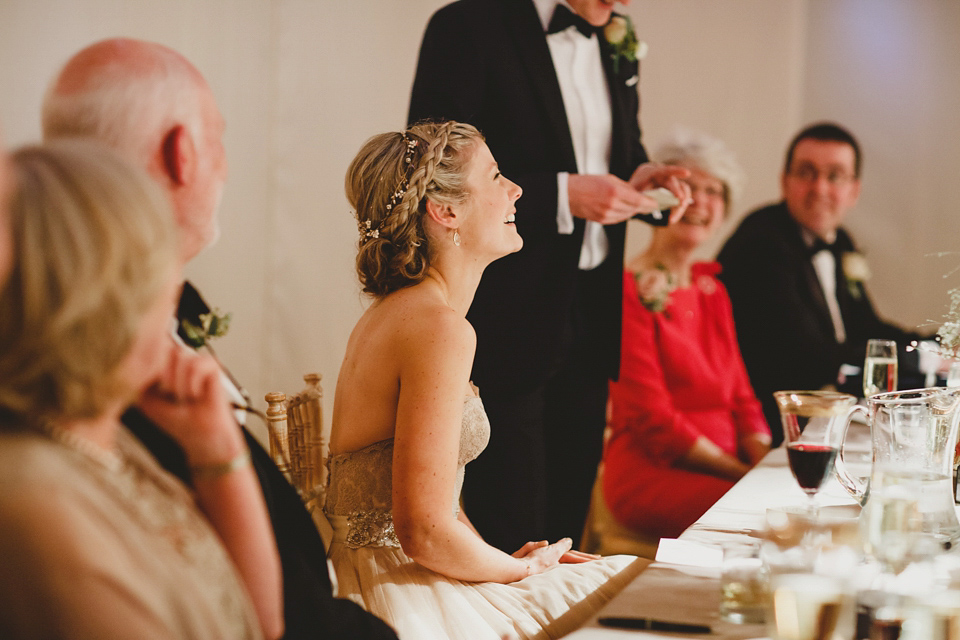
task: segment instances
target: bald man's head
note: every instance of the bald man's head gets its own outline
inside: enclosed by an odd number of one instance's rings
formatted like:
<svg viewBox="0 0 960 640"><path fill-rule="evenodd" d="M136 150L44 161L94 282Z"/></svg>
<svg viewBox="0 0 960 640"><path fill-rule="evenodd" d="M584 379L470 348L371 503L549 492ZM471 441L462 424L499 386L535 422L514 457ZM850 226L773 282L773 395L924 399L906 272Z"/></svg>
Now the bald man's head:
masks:
<svg viewBox="0 0 960 640"><path fill-rule="evenodd" d="M221 140L224 124L210 89L200 72L181 54L161 44L117 37L95 43L80 51L69 60L50 86L44 101L42 118L44 139L79 136L99 139L142 166L168 191L173 204L180 234L183 262L188 261L217 237L216 214L226 174L226 160Z"/></svg>

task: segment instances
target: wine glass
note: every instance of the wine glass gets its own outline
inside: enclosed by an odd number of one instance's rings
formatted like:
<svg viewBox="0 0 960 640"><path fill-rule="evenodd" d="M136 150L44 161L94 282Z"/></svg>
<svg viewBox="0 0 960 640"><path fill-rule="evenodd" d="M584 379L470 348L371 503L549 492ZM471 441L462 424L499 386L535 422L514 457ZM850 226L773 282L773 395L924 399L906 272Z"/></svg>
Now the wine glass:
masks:
<svg viewBox="0 0 960 640"><path fill-rule="evenodd" d="M798 484L808 497L808 511L816 513L816 494L834 468L834 462L842 440L844 419L857 400L853 395L830 391L779 391L774 393L781 416L790 468Z"/></svg>
<svg viewBox="0 0 960 640"><path fill-rule="evenodd" d="M897 387L898 371L896 342L892 340L871 339L867 342L863 379L863 389L864 397L867 398L878 393L895 391Z"/></svg>

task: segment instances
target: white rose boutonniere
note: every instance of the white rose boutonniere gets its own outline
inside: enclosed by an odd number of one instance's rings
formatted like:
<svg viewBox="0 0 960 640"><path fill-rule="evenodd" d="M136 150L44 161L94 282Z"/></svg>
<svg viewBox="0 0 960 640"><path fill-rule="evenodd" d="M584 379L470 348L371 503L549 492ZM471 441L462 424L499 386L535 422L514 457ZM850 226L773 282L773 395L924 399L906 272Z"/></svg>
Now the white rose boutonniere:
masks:
<svg viewBox="0 0 960 640"><path fill-rule="evenodd" d="M603 30L604 37L612 49L610 56L613 61L613 67L614 73L619 73L619 64L622 58L632 62L645 58L648 50L647 43L638 41L631 20L628 16L614 15Z"/></svg>
<svg viewBox="0 0 960 640"><path fill-rule="evenodd" d="M639 298L642 305L652 312L661 312L665 310L669 303L670 294L676 287L672 274L663 266L658 264L654 269L637 272L634 275Z"/></svg>
<svg viewBox="0 0 960 640"><path fill-rule="evenodd" d="M848 290L855 299L860 299L862 294L861 285L871 278L871 273L869 266L864 256L858 252L846 252L842 254L842 268L847 284Z"/></svg>

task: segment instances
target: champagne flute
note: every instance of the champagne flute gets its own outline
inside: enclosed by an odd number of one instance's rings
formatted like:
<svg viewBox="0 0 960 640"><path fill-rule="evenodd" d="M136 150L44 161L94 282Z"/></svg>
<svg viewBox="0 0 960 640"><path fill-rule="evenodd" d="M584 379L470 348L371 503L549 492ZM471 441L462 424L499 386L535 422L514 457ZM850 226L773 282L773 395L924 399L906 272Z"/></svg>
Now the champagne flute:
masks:
<svg viewBox="0 0 960 640"><path fill-rule="evenodd" d="M863 389L864 397L868 398L875 394L893 391L897 389L898 368L897 359L897 346L894 340L870 339L867 343L863 379Z"/></svg>
<svg viewBox="0 0 960 640"><path fill-rule="evenodd" d="M823 483L832 473L843 433L842 420L857 401L852 395L830 391L779 391L774 393L781 415L789 464L792 472L798 484L808 497L808 511L816 513L816 495Z"/></svg>

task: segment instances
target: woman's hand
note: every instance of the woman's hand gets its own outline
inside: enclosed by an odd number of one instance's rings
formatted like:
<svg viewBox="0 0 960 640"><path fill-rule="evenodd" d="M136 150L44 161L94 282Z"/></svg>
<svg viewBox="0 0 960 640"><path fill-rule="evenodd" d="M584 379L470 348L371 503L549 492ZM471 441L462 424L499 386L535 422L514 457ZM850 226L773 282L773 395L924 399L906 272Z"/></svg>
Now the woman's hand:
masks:
<svg viewBox="0 0 960 640"><path fill-rule="evenodd" d="M762 458L770 451L771 439L769 435L758 433L748 435L741 439L740 444L741 452L747 463L752 467L759 463Z"/></svg>
<svg viewBox="0 0 960 640"><path fill-rule="evenodd" d="M242 435L234 419L220 380L221 373L219 365L211 356L198 353L180 346L171 340L167 363L155 382L141 395L138 405L144 414L176 440L184 450L191 465L218 464L232 459L242 452L245 446Z"/></svg>
<svg viewBox="0 0 960 640"><path fill-rule="evenodd" d="M562 563L583 563L599 557L572 549L572 539L564 538L550 545L546 540L529 542L511 555L525 561L529 568L529 576L541 573L552 567Z"/></svg>

